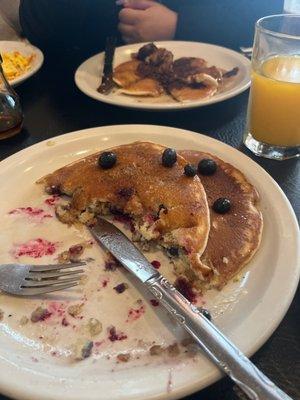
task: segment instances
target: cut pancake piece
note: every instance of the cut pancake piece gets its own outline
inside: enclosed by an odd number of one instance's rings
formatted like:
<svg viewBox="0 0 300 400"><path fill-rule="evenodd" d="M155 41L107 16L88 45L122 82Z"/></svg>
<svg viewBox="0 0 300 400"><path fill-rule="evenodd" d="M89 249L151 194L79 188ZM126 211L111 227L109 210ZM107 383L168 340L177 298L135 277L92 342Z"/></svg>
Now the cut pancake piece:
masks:
<svg viewBox="0 0 300 400"><path fill-rule="evenodd" d="M43 184L47 192L58 191L71 197L70 203L64 206L59 205L56 210L57 216L62 222L71 223L78 221L89 224L95 222L95 216L113 213L121 213L131 218L133 223L135 240L150 241L160 245L168 250L176 250L182 263L186 269L192 270L197 279L203 279L212 272L210 267L202 264L201 256L206 247L210 226L209 211L205 192L198 176L188 177L184 175L184 168L186 161L179 155L173 167L166 167L162 165L162 157L165 147L149 142L137 142L108 149L115 154L117 159L116 163L111 169L102 169L98 164L100 152L89 156L64 167L43 178L38 182Z"/></svg>
<svg viewBox="0 0 300 400"><path fill-rule="evenodd" d="M211 226L209 237L206 249L201 258L202 262L211 268L212 275L208 277L208 284L214 287L221 288L234 276L238 273L245 264L249 262L259 247L261 239L263 224L262 214L257 207L259 196L255 188L249 183L244 175L237 169L231 165L212 155L198 151L187 150L179 152L188 162L197 165L201 159L213 159L217 165L217 171L211 176L199 175L207 195L208 203L210 208ZM231 208L229 212L225 214L217 214L212 208L214 201L220 197L224 197L229 199L231 203Z"/></svg>
<svg viewBox="0 0 300 400"><path fill-rule="evenodd" d="M162 86L156 79L148 77L144 78L138 73L138 68L141 63L142 62L135 59L121 64L115 68L114 73L113 79L121 88L119 92L127 95L138 96L142 96L157 97L161 95L164 91Z"/></svg>
<svg viewBox="0 0 300 400"><path fill-rule="evenodd" d="M133 60L126 62L123 63L117 66L114 70L113 75L113 79L116 84L122 87L126 87L138 81L142 78L138 73L138 67L141 61L134 59Z"/></svg>
<svg viewBox="0 0 300 400"><path fill-rule="evenodd" d="M140 80L120 89L119 92L125 94L135 96L144 96L157 97L161 95L164 91L163 87L162 86L157 80L150 78L146 78Z"/></svg>
<svg viewBox="0 0 300 400"><path fill-rule="evenodd" d="M215 81L214 85L218 85L218 80L221 80L222 76L222 70L214 66L207 67L207 63L204 59L192 57L183 57L174 61L173 66L173 74L174 80L176 80L189 84L202 82L204 79L200 76L205 76Z"/></svg>
<svg viewBox="0 0 300 400"><path fill-rule="evenodd" d="M217 86L207 86L203 84L196 85L194 86L186 84L182 82L173 82L168 88L169 93L178 101L183 102L193 101L208 98L214 95L217 91Z"/></svg>

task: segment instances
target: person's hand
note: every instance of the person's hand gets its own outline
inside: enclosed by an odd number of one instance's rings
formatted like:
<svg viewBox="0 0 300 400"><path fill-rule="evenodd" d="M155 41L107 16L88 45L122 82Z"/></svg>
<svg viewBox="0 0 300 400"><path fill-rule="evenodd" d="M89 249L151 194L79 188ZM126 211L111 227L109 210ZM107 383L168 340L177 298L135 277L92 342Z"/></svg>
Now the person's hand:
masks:
<svg viewBox="0 0 300 400"><path fill-rule="evenodd" d="M177 24L177 13L169 9L163 5L151 0L120 0L116 2L124 7L119 14L119 23L118 27L123 39L126 43L145 42L159 40L169 40L174 38Z"/></svg>

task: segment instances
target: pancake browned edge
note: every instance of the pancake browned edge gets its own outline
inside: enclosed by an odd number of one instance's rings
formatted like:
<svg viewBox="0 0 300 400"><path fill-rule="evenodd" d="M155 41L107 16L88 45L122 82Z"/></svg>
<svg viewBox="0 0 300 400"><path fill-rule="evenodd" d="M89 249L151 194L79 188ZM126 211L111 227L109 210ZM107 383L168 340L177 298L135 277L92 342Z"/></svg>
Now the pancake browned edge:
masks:
<svg viewBox="0 0 300 400"><path fill-rule="evenodd" d="M95 215L107 215L111 213L121 212L132 218L134 226L134 239L145 242L151 241L167 249L175 246L179 252L178 260L184 269L188 270L199 279L204 280L211 272L210 267L202 264L201 256L206 247L210 226L209 211L205 192L198 176L192 178L184 175L184 168L186 161L179 155L177 161L171 168L163 167L162 162L162 154L166 147L148 142L137 142L108 149L116 154L117 160L115 166L110 169L103 169L98 166L98 159L101 152L89 156L64 167L41 179L38 183L42 183L49 194L58 191L71 197L70 203L65 205L58 205L56 209L57 216L62 222L71 224L77 221L88 224L95 223Z"/></svg>
<svg viewBox="0 0 300 400"><path fill-rule="evenodd" d="M202 262L211 268L212 275L208 277L208 281L211 286L221 289L230 279L238 273L245 264L249 262L259 247L262 235L263 223L262 215L257 206L259 199L258 191L248 182L246 178L238 169L216 157L210 154L191 150L185 150L178 153L189 162L196 165L199 161L205 158L213 159L217 164L217 170L213 175L209 176L200 175L202 183L205 189L210 209L211 227L207 246L201 258ZM212 206L215 200L221 197L228 198L231 202L231 208L228 213L221 215L213 211Z"/></svg>

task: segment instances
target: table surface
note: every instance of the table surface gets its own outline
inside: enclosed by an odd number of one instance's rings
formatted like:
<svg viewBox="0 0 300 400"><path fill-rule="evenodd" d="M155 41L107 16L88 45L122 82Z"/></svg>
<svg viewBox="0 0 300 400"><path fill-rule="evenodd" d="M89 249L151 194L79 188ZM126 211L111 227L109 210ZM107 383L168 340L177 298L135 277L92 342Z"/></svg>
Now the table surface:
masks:
<svg viewBox="0 0 300 400"><path fill-rule="evenodd" d="M299 159L280 162L256 158L242 145L242 137L247 109L248 91L234 98L218 104L188 111L170 112L148 112L123 109L99 103L83 95L75 86L72 73L68 69L62 70L58 64L52 65L45 63L40 72L17 88L17 92L20 96L25 115L24 128L21 134L8 140L0 141L0 160L37 142L65 133L86 128L106 125L121 124L147 124L164 125L182 128L205 134L222 141L240 150L248 155L261 165L279 184L289 199L298 217L300 213L300 166ZM300 293L299 288L296 296L288 312L277 330L260 350L254 355L252 359L256 365L293 398L300 400ZM210 387L196 394L189 396L185 400L233 400L243 398L236 386L231 383L229 379L225 378ZM0 400L6 400L1 395Z"/></svg>

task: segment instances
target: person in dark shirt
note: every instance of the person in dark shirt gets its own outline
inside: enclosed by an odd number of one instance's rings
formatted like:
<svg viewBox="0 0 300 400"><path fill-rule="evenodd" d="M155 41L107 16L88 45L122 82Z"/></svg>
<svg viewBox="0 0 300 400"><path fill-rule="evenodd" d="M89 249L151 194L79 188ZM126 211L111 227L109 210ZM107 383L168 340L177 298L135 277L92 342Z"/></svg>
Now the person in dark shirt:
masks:
<svg viewBox="0 0 300 400"><path fill-rule="evenodd" d="M170 39L198 41L212 43L237 49L241 46L252 46L255 22L260 18L267 15L281 13L283 8L283 0L167 0L159 2L148 0L121 0L117 2L125 7L120 12L120 22L119 26L124 42L130 42L160 40Z"/></svg>
<svg viewBox="0 0 300 400"><path fill-rule="evenodd" d="M118 0L116 5L115 0L62 0L58 1L48 0L21 0L19 12L21 25L25 36L32 42L47 52L58 54L63 51L71 54L77 54L83 59L102 50L105 44L105 38L110 35L118 35L119 44L136 42L173 39L180 40L188 40L212 43L236 49L240 46L252 46L255 21L260 17L281 12L284 0L164 0L160 1L148 0Z"/></svg>
<svg viewBox="0 0 300 400"><path fill-rule="evenodd" d="M118 34L117 28L118 22L118 13L121 8L116 5L114 0L42 0L21 0L19 10L20 23L25 37L33 44L39 47L46 53L52 55L58 55L66 52L71 57L84 58L103 50L107 36ZM123 43L119 34L119 44Z"/></svg>

